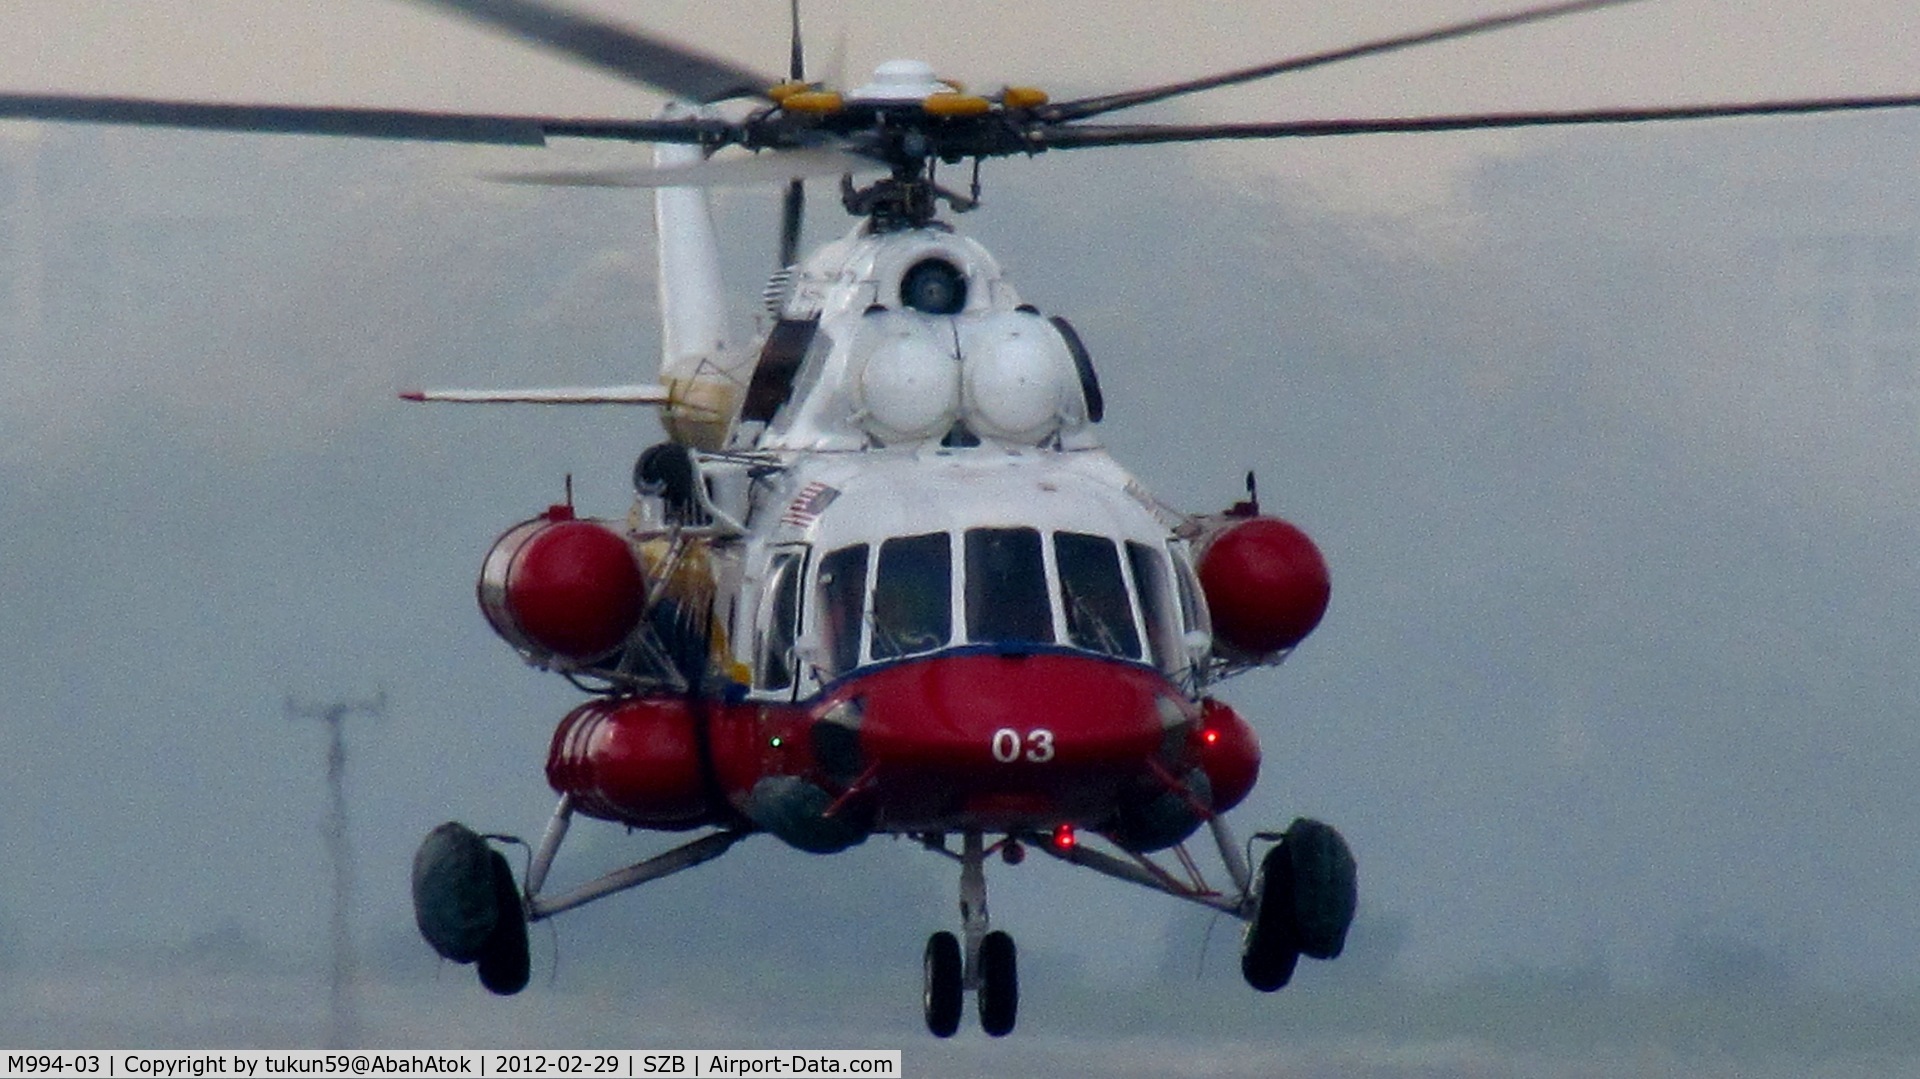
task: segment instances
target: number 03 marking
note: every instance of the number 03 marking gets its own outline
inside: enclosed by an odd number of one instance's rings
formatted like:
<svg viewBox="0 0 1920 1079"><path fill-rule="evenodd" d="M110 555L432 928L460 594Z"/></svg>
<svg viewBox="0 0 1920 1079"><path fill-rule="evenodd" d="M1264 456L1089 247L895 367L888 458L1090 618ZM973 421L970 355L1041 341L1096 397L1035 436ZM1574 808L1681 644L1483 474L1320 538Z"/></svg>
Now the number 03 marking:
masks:
<svg viewBox="0 0 1920 1079"><path fill-rule="evenodd" d="M1034 728L1023 733L1008 727L994 731L990 743L991 752L995 760L1002 763L1010 763L1023 758L1032 763L1046 763L1055 757L1054 733L1048 728Z"/></svg>

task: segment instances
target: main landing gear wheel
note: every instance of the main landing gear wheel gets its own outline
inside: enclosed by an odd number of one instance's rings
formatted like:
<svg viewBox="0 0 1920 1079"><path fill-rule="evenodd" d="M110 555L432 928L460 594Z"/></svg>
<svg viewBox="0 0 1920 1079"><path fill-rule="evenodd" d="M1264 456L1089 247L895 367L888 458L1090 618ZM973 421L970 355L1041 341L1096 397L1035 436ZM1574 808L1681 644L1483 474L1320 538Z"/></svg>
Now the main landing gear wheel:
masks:
<svg viewBox="0 0 1920 1079"><path fill-rule="evenodd" d="M477 960L477 974L482 986L496 995L508 996L516 994L526 987L530 978L530 956L528 927L518 889L507 861L499 851L490 851L493 886L498 915L494 929L483 945Z"/></svg>
<svg viewBox="0 0 1920 1079"><path fill-rule="evenodd" d="M982 939L978 958L980 979L977 995L979 1021L984 1032L993 1037L1001 1037L1011 1032L1017 1019L1018 1001L1017 954L1013 939L1005 931L991 931Z"/></svg>
<svg viewBox="0 0 1920 1079"><path fill-rule="evenodd" d="M1293 869L1285 848L1282 844L1269 851L1261 864L1255 913L1249 923L1244 942L1241 967L1244 979L1257 991L1272 993L1285 986L1293 974L1300 954L1292 922Z"/></svg>
<svg viewBox="0 0 1920 1079"><path fill-rule="evenodd" d="M1243 946L1242 973L1250 987L1270 993L1288 984L1300 955L1323 960L1339 956L1357 906L1356 865L1350 850L1338 831L1323 823L1303 818L1297 819L1261 862L1255 907Z"/></svg>
<svg viewBox="0 0 1920 1079"><path fill-rule="evenodd" d="M930 937L925 951L923 973L923 1004L926 1022L930 1032L940 1038L951 1037L958 1029L963 1007L963 972L960 946L954 934L941 930Z"/></svg>
<svg viewBox="0 0 1920 1079"><path fill-rule="evenodd" d="M530 971L527 924L523 905L508 862L476 833L456 822L448 822L430 832L417 852L413 863L412 886L417 925L423 937L441 957L462 964L477 964L480 981L489 991L506 996L518 992L528 983Z"/></svg>

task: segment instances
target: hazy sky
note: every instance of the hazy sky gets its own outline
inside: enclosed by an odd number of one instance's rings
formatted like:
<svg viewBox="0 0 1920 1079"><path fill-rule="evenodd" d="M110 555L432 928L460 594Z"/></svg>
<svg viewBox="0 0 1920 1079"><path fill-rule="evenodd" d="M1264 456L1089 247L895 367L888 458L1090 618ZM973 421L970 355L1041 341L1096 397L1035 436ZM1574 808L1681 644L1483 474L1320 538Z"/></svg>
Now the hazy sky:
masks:
<svg viewBox="0 0 1920 1079"><path fill-rule="evenodd" d="M1898 244L1917 232L1912 121L1849 120L1223 150L1089 153L989 166L986 209L958 222L998 252L1026 298L1074 320L1102 363L1113 450L1169 501L1196 512L1224 506L1255 467L1266 499L1318 537L1334 569L1329 621L1288 664L1225 690L1262 731L1267 772L1235 823L1245 832L1310 812L1341 825L1360 851L1367 916L1406 927L1402 973L1434 980L1517 965L1599 967L1626 981L1673 978L1676 938L1736 941L1826 985L1910 984L1920 926L1909 838L1919 813L1912 544L1920 525L1913 366L1825 367L1803 341L1806 319L1781 244L1817 239L1833 276L1891 312L1916 279ZM273 949L318 949L326 878L319 858L321 732L284 716L282 698L389 691L390 717L355 728L352 788L368 949L412 949L404 870L421 833L445 818L533 835L551 804L540 769L552 725L578 698L561 680L523 669L473 609L472 572L495 534L556 498L569 471L589 513L622 514L631 457L658 434L644 412L411 409L390 398L400 386L644 378L654 352L649 207L634 193L503 190L466 179L488 157L450 148L14 127L0 144L7 332L0 341L0 513L7 522L0 631L4 834L0 926L18 947L173 946L227 925ZM0 87L623 115L653 108L647 98L400 3L55 3L10 4ZM1195 103L1190 115L1229 118L1914 90L1920 19L1900 4L1654 3ZM1052 3L952 8L887 3L809 15L818 54L846 23L851 70L909 52L976 82L1034 81L1073 93L1179 77L1493 9L1427 4L1209 6L1206 25L1165 24L1165 5ZM911 1000L920 938L952 919L952 867L882 843L838 859L736 858L561 925L563 948L650 950L713 922L709 963L848 939ZM1063 976L1154 970L1176 917L1170 902L1033 863L991 873L996 915ZM716 26L711 5L648 4L648 25L775 68L783 51L782 4L768 3ZM718 196L743 326L773 249L773 199L758 191ZM578 877L631 850L614 828L584 828L565 873ZM792 887L802 932L761 939L767 870ZM456 1011L475 1004L467 978L443 977L424 992ZM1862 311L1883 346L1917 348L1915 336ZM810 240L841 230L839 212L816 198Z"/></svg>

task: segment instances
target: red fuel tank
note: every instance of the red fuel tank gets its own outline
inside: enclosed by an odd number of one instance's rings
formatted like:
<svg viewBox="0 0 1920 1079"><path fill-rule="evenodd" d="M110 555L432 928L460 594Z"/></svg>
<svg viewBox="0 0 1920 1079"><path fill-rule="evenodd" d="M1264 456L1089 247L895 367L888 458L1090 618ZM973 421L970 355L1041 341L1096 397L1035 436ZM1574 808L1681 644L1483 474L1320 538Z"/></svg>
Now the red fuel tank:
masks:
<svg viewBox="0 0 1920 1079"><path fill-rule="evenodd" d="M592 701L575 709L556 727L546 768L550 786L558 793L574 795L577 808L589 816L639 826L670 830L696 827L716 820L700 750L697 723L691 702L678 698L613 698Z"/></svg>
<svg viewBox="0 0 1920 1079"><path fill-rule="evenodd" d="M645 604L645 577L626 537L600 522L575 519L566 507L556 507L543 516L518 524L498 539L484 561L478 584L478 602L496 633L543 666L556 659L585 664L619 649L638 623Z"/></svg>
<svg viewBox="0 0 1920 1079"><path fill-rule="evenodd" d="M1212 619L1215 639L1241 655L1255 658L1273 655L1295 646L1313 631L1324 615L1330 599L1330 575L1323 556L1304 532L1286 521L1271 517L1253 517L1230 522L1204 538L1198 558L1198 573Z"/></svg>

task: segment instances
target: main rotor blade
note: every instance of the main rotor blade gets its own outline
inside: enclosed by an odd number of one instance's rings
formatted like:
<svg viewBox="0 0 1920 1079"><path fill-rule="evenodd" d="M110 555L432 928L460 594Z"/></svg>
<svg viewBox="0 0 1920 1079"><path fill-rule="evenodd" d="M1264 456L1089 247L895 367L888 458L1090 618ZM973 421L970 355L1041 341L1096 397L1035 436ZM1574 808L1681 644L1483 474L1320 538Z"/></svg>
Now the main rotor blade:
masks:
<svg viewBox="0 0 1920 1079"><path fill-rule="evenodd" d="M526 146L543 146L547 138L559 136L649 142L677 142L718 145L731 140L734 128L724 122L694 119L637 121L457 113L349 107L209 103L78 95L0 94L0 119L103 123L219 131L320 135Z"/></svg>
<svg viewBox="0 0 1920 1079"><path fill-rule="evenodd" d="M1920 107L1920 94L1636 108L1608 108L1585 110L1468 114L1445 116L1206 124L1066 125L1038 128L1027 134L1027 142L1037 150L1246 139L1295 138L1366 134L1453 131L1549 126L1629 123L1753 116L1810 114Z"/></svg>
<svg viewBox="0 0 1920 1079"><path fill-rule="evenodd" d="M662 37L648 35L631 28L581 15L535 0L415 0L437 6L506 31L519 39L539 44L690 102L707 103L747 96L761 97L778 79Z"/></svg>
<svg viewBox="0 0 1920 1079"><path fill-rule="evenodd" d="M1061 102L1035 110L1042 119L1053 121L1075 120L1184 95L1346 61L1469 36L1633 2L1640 0L1573 0L1382 39L1191 80L1142 89Z"/></svg>
<svg viewBox="0 0 1920 1079"><path fill-rule="evenodd" d="M765 151L750 157L717 159L690 165L659 168L646 167L591 170L500 173L487 177L500 182L542 186L649 188L740 186L793 181L808 177L886 171L887 164L841 149L821 147L781 151Z"/></svg>

